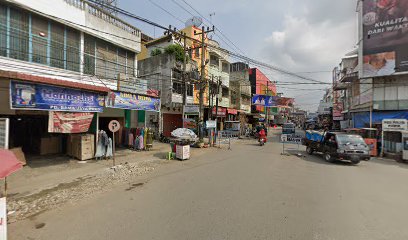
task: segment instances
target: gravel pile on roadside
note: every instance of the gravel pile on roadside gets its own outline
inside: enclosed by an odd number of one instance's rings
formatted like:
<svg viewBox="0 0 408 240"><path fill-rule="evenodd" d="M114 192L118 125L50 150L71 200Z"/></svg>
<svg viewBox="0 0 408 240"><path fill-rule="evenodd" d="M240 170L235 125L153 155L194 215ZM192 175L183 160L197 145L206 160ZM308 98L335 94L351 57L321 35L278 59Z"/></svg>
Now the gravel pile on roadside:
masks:
<svg viewBox="0 0 408 240"><path fill-rule="evenodd" d="M152 160L131 164L126 163L109 168L93 176L86 176L67 183L63 183L49 189L45 189L37 193L17 198L9 197L7 204L9 215L9 223L27 218L32 217L50 209L61 207L64 203L71 202L75 202L87 197L95 193L108 191L110 186L131 181L133 177L142 175L152 171L164 161Z"/></svg>

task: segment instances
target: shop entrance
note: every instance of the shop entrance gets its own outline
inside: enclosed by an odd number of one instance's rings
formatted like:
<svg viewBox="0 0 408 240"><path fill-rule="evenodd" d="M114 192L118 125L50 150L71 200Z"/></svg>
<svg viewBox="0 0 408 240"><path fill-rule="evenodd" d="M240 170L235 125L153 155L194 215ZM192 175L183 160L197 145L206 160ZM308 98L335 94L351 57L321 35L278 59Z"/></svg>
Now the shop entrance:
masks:
<svg viewBox="0 0 408 240"><path fill-rule="evenodd" d="M170 137L172 131L178 128L182 128L183 123L182 120L182 114L170 114L167 113L163 114L163 135L167 137Z"/></svg>

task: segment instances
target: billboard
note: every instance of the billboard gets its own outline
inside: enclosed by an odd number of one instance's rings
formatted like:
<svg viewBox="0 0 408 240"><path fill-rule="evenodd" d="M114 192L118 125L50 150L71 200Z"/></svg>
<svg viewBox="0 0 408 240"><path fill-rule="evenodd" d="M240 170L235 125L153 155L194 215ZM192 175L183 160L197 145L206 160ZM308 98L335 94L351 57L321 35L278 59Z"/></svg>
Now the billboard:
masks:
<svg viewBox="0 0 408 240"><path fill-rule="evenodd" d="M363 77L369 77L386 76L398 72L408 71L408 48L405 47L408 42L408 1L404 0L365 0L363 3L363 17L362 21L363 27Z"/></svg>
<svg viewBox="0 0 408 240"><path fill-rule="evenodd" d="M344 117L342 113L343 111L343 103L341 102L337 102L333 104L333 120L337 121L341 121L344 120Z"/></svg>
<svg viewBox="0 0 408 240"><path fill-rule="evenodd" d="M278 97L274 96L258 95L254 95L252 98L252 105L259 106L264 106L268 107L277 106Z"/></svg>

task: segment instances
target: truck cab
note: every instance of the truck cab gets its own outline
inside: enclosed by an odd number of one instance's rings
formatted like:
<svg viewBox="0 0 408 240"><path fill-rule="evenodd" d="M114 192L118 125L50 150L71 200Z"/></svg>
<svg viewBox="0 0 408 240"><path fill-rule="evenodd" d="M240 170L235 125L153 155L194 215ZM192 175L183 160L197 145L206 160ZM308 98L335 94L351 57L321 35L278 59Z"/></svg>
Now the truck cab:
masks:
<svg viewBox="0 0 408 240"><path fill-rule="evenodd" d="M344 160L349 161L354 164L358 164L362 160L370 160L370 150L369 146L365 143L364 139L359 135L340 132L325 132L320 139L315 137L311 139L306 138L304 142L307 147L307 151L310 155L314 152L319 152L323 153L324 159L329 162L332 162L336 160Z"/></svg>

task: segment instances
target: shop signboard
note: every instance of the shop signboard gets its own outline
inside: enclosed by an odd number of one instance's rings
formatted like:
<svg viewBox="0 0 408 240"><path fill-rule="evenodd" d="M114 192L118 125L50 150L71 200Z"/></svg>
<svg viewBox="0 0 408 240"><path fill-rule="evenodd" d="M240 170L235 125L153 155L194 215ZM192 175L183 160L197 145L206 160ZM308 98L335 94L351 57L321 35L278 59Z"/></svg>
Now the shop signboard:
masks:
<svg viewBox="0 0 408 240"><path fill-rule="evenodd" d="M405 47L408 43L408 36L406 33L408 30L408 1L404 0L366 0L362 2L363 4L363 17L362 21L363 27L363 77L373 77L390 75L396 72L401 72L408 71L408 52Z"/></svg>
<svg viewBox="0 0 408 240"><path fill-rule="evenodd" d="M343 111L343 104L342 102L338 102L333 104L333 120L337 121L341 121L344 120L344 117L342 113Z"/></svg>
<svg viewBox="0 0 408 240"><path fill-rule="evenodd" d="M14 81L10 81L10 97L11 109L24 110L35 110L58 111L83 112L102 112L104 104L104 96L100 95L97 93L84 91L77 89L66 88L39 84L33 84Z"/></svg>
<svg viewBox="0 0 408 240"><path fill-rule="evenodd" d="M195 105L185 105L184 108L184 113L188 115L199 115L199 106Z"/></svg>
<svg viewBox="0 0 408 240"><path fill-rule="evenodd" d="M217 115L219 117L225 117L227 114L227 109L222 107L218 107L218 109L216 113L216 108L214 108L216 107L212 108L212 112L213 116Z"/></svg>
<svg viewBox="0 0 408 240"><path fill-rule="evenodd" d="M83 133L88 132L94 116L94 113L86 113L64 112L60 112L51 111L49 114L48 132L53 133Z"/></svg>
<svg viewBox="0 0 408 240"><path fill-rule="evenodd" d="M408 120L406 119L384 119L382 122L382 127L383 131L395 131L397 132L404 131L408 130Z"/></svg>
<svg viewBox="0 0 408 240"><path fill-rule="evenodd" d="M113 91L108 94L105 100L106 107L112 108L125 109L136 110L155 111L159 112L160 108L160 99L131 93L119 92Z"/></svg>
<svg viewBox="0 0 408 240"><path fill-rule="evenodd" d="M0 240L6 240L7 238L7 212L6 199L7 198L4 197L0 198Z"/></svg>
<svg viewBox="0 0 408 240"><path fill-rule="evenodd" d="M9 136L9 119L7 118L0 118L0 148L4 149L8 149L8 148L9 142L8 144Z"/></svg>

